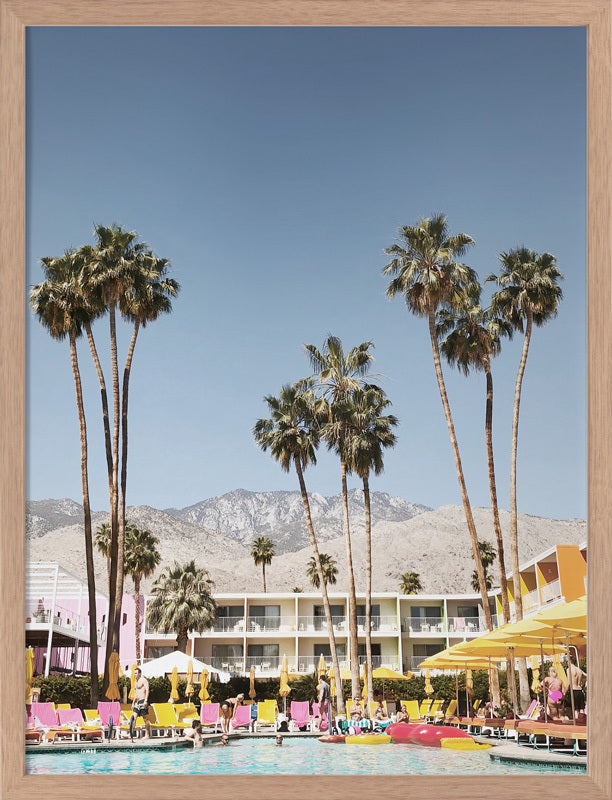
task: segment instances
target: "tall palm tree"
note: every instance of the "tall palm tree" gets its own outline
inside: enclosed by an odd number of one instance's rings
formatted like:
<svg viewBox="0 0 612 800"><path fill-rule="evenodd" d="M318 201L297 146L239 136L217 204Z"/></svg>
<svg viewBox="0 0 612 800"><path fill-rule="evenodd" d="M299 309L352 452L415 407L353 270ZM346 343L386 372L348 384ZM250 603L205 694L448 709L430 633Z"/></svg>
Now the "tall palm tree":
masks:
<svg viewBox="0 0 612 800"><path fill-rule="evenodd" d="M419 574L413 571L409 571L401 575L400 590L404 595L409 595L416 594L422 590L422 585Z"/></svg>
<svg viewBox="0 0 612 800"><path fill-rule="evenodd" d="M96 602L91 517L88 478L88 451L87 430L76 341L81 336L84 323L90 319L92 312L78 284L74 253L68 252L60 258L42 258L46 280L32 288L30 298L31 308L52 338L61 341L68 337L75 390L80 433L82 493L83 502L85 546L90 634L90 674L91 680L90 701L95 708L98 700L98 664Z"/></svg>
<svg viewBox="0 0 612 800"><path fill-rule="evenodd" d="M501 272L497 275L491 274L486 280L496 282L500 288L493 296L491 307L494 312L504 316L518 330L524 333L522 352L516 378L513 413L510 480L510 533L515 613L518 622L523 618L523 611L519 569L518 526L516 480L519 415L522 385L534 323L539 328L556 316L563 293L558 283L564 278L557 266L556 258L550 253L540 253L525 247L519 247L500 254ZM523 709L529 704L530 698L526 661L519 658L520 701Z"/></svg>
<svg viewBox="0 0 612 800"><path fill-rule="evenodd" d="M321 568L323 583L332 585L336 584L338 571L337 563L331 555L324 553L319 553L320 564ZM315 588L319 589L321 585L321 579L319 575L319 571L316 558L313 554L308 561L306 572L311 583Z"/></svg>
<svg viewBox="0 0 612 800"><path fill-rule="evenodd" d="M319 580L327 625L333 667L337 688L342 684L326 581L311 514L309 499L303 472L309 464L316 464L316 453L320 440L320 420L326 413L326 405L317 399L312 391L312 381L305 380L292 385L286 385L282 387L279 397L269 396L265 398L271 417L258 420L253 429L255 439L264 452L268 450L284 471L289 472L293 464L298 478L307 527ZM341 714L345 708L342 693L338 691L338 710Z"/></svg>
<svg viewBox="0 0 612 800"><path fill-rule="evenodd" d="M111 567L109 610L109 628L106 651L106 665L113 650L118 650L123 581L124 521L119 519L119 458L120 400L116 321L116 311L122 295L138 280L142 266L149 253L145 244L137 241L137 233L123 230L118 224L109 226L95 225L96 246L83 246L79 252L83 262L81 280L87 294L97 306L108 309L112 379L113 407L112 446L112 473L110 477ZM104 687L108 682L108 668L105 668Z"/></svg>
<svg viewBox="0 0 612 800"><path fill-rule="evenodd" d="M151 590L152 596L147 605L146 620L149 625L158 631L166 633L172 632L176 633L178 650L185 653L187 645L189 631L202 632L212 626L216 617L216 604L212 594L213 584L206 569L196 568L194 560L181 565L176 561L172 567L166 567L155 582Z"/></svg>
<svg viewBox="0 0 612 800"><path fill-rule="evenodd" d="M99 552L107 559L107 576L109 583L109 593L110 591L110 566L111 544L111 528L109 523L102 523L97 528L94 539L94 543Z"/></svg>
<svg viewBox="0 0 612 800"><path fill-rule="evenodd" d="M377 387L368 386L354 390L351 394L346 408L347 420L350 427L348 442L348 460L350 471L358 475L363 481L366 549L366 588L365 625L368 698L373 698L371 627L372 565L371 529L371 510L369 477L371 470L377 475L383 471L383 448L394 447L397 438L391 429L399 423L395 416L382 414L390 404L383 391ZM344 415L340 411L339 418Z"/></svg>
<svg viewBox="0 0 612 800"><path fill-rule="evenodd" d="M494 547L488 542L484 540L480 540L478 544L479 548L480 559L485 573L485 579L488 589L491 589L493 584L493 578L488 573L488 568L494 563L497 554ZM475 570L472 575L471 584L474 591L479 591L478 577Z"/></svg>
<svg viewBox="0 0 612 800"><path fill-rule="evenodd" d="M476 273L466 265L457 261L475 241L464 232L452 236L448 229L446 218L443 214L436 214L430 218L420 219L416 226L405 226L400 229L401 242L385 249L393 258L383 270L383 274L392 277L386 292L389 299L402 294L409 310L416 315L427 319L435 371L449 434L466 520L478 573L479 584L487 627L492 630L492 622L484 574L478 555L478 537L465 482L458 444L442 371L436 325L436 312L443 306L453 306L460 302L466 286L476 281Z"/></svg>
<svg viewBox="0 0 612 800"><path fill-rule="evenodd" d="M141 645L140 586L142 578L146 578L153 574L161 559L160 554L156 548L160 540L148 530L139 528L129 523L126 527L125 546L125 562L124 567L125 573L131 576L134 584L135 606L135 627L136 659L139 664L142 658Z"/></svg>
<svg viewBox="0 0 612 800"><path fill-rule="evenodd" d="M251 550L251 555L256 566L262 565L263 585L263 590L266 594L266 582L265 569L266 565L270 565L275 554L275 550L273 542L267 536L259 536L254 541Z"/></svg>
<svg viewBox="0 0 612 800"><path fill-rule="evenodd" d="M348 443L350 428L346 419L338 417L337 410L348 402L352 392L360 388L373 360L370 350L373 342L363 342L345 354L341 340L337 337L330 335L325 342L322 351L310 344L304 346L309 355L311 366L318 379L329 408L328 419L323 428L323 435L327 442L329 448L335 450L340 458L344 532L347 556L347 568L349 587L349 652L351 673L352 697L360 691L360 677L358 647L356 596L348 506L347 471Z"/></svg>
<svg viewBox="0 0 612 800"><path fill-rule="evenodd" d="M447 306L438 311L436 321L436 330L439 338L445 337L440 344L440 349L451 366L455 365L467 376L472 369L484 372L486 388L485 417L485 432L490 496L499 567L502 608L505 621L510 618L504 548L497 496L492 435L493 407L493 381L490 361L501 351L501 336L513 337L513 327L507 319L493 314L480 305L481 286L476 282L467 287L462 299L455 307ZM478 542L479 550L484 542Z"/></svg>

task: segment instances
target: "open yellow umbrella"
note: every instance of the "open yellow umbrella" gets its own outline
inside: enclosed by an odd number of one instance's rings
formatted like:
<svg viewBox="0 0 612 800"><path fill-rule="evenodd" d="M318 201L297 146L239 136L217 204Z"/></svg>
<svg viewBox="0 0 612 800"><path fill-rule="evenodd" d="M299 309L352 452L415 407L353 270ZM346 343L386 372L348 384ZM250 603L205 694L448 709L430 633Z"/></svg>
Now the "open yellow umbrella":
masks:
<svg viewBox="0 0 612 800"><path fill-rule="evenodd" d="M189 705L191 702L191 697L194 693L193 676L193 662L191 658L188 663L187 672L187 679L185 691L185 695L189 698Z"/></svg>
<svg viewBox="0 0 612 800"><path fill-rule="evenodd" d="M176 666L172 669L171 678L171 686L170 701L176 701L179 699L178 688L178 670Z"/></svg>
<svg viewBox="0 0 612 800"><path fill-rule="evenodd" d="M119 668L120 666L118 653L114 651L110 654L108 665L109 685L106 692L106 696L109 701L116 700L120 700L120 693L118 687Z"/></svg>
<svg viewBox="0 0 612 800"><path fill-rule="evenodd" d="M255 683L255 673L254 666L251 666L250 671L249 699L253 700L256 696Z"/></svg>
<svg viewBox="0 0 612 800"><path fill-rule="evenodd" d="M372 677L376 679L387 680L406 680L408 677L387 667L379 667L372 670Z"/></svg>
<svg viewBox="0 0 612 800"><path fill-rule="evenodd" d="M26 683L25 700L26 704L31 704L32 700L32 682L34 671L34 650L30 647L28 647L25 652L25 665Z"/></svg>
<svg viewBox="0 0 612 800"><path fill-rule="evenodd" d="M135 671L137 667L137 663L134 663L131 668L130 683L130 691L127 699L134 700L135 675Z"/></svg>
<svg viewBox="0 0 612 800"><path fill-rule="evenodd" d="M430 678L430 670L426 668L425 673L425 684L424 689L425 693L429 696L429 695L433 694L434 690Z"/></svg>
<svg viewBox="0 0 612 800"><path fill-rule="evenodd" d="M280 672L280 680L279 693L282 698L283 696L284 704L284 712L286 715L286 699L291 690L288 684L288 665L286 656L284 653L282 660Z"/></svg>
<svg viewBox="0 0 612 800"><path fill-rule="evenodd" d="M539 612L534 616L539 622L566 631L582 633L587 633L587 606L586 595L573 601L559 604L545 610Z"/></svg>
<svg viewBox="0 0 612 800"><path fill-rule="evenodd" d="M320 657L317 669L318 678L325 677L327 670L327 668L323 654L320 654Z"/></svg>
<svg viewBox="0 0 612 800"><path fill-rule="evenodd" d="M208 680L208 672L205 668L201 671L200 684L200 691L198 696L202 702L208 701L210 697L207 690Z"/></svg>

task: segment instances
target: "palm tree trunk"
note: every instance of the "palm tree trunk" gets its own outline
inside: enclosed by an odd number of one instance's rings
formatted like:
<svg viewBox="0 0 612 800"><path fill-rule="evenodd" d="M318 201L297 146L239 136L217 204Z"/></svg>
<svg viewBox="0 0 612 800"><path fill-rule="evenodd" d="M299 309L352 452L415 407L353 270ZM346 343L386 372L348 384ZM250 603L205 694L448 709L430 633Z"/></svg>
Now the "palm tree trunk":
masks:
<svg viewBox="0 0 612 800"><path fill-rule="evenodd" d="M186 653L187 646L188 640L188 630L183 630L178 632L177 633L177 650L183 653Z"/></svg>
<svg viewBox="0 0 612 800"><path fill-rule="evenodd" d="M265 561L262 561L263 584L263 592L266 593L266 586L265 567Z"/></svg>
<svg viewBox="0 0 612 800"><path fill-rule="evenodd" d="M499 566L502 607L505 622L509 622L510 616L503 539L500 521L496 487L496 481L492 440L493 398L493 382L490 368L488 364L485 369L486 381L486 406L485 431L488 465L489 486L495 534L496 538L498 562Z"/></svg>
<svg viewBox="0 0 612 800"><path fill-rule="evenodd" d="M109 497L112 492L112 472L113 464L108 402L105 380L103 372L98 355L90 324L88 322L85 326L91 353L97 373L100 386L104 435L109 487Z"/></svg>
<svg viewBox="0 0 612 800"><path fill-rule="evenodd" d="M119 444L120 422L120 399L116 327L116 304L112 303L110 307L111 355L113 394L113 482L112 515L114 517L117 533L115 592L113 614L113 631L114 649L119 651L119 644L122 598L121 590L123 585L124 561L124 530L119 513Z"/></svg>
<svg viewBox="0 0 612 800"><path fill-rule="evenodd" d="M75 386L77 407L80 431L81 457L81 469L84 521L85 548L88 595L90 654L90 701L93 708L97 707L98 697L98 666L96 602L92 531L88 481L88 449L86 423L82 392L82 388L75 337L73 333L69 333L71 360Z"/></svg>
<svg viewBox="0 0 612 800"><path fill-rule="evenodd" d="M484 572L479 551L477 533L468 496L453 422L445 386L441 365L438 342L435 327L435 310L430 308L428 316L429 330L435 370L455 461L456 471L461 493L465 516L471 540L473 553L486 623L488 630L492 630L492 622Z"/></svg>
<svg viewBox="0 0 612 800"><path fill-rule="evenodd" d="M510 490L510 517L511 551L513 578L513 589L516 621L523 620L523 610L519 566L518 529L516 479L519 416L522 382L526 365L532 330L533 316L529 308L527 314L527 321L523 345L515 387L513 415L511 461ZM518 662L520 702L522 711L529 705L530 697L526 660L522 657Z"/></svg>
<svg viewBox="0 0 612 800"><path fill-rule="evenodd" d="M124 369L121 404L121 433L122 439L121 468L118 529L118 553L124 552L125 547L125 526L126 522L125 514L127 478L128 434L128 401L129 381L134 350L139 329L139 322L136 320L129 346ZM123 598L125 577L123 557L119 560L117 574L117 596ZM121 606L119 606L119 614L121 611Z"/></svg>
<svg viewBox="0 0 612 800"><path fill-rule="evenodd" d="M333 622L327 589L320 560L320 556L310 510L309 500L303 475L303 471L299 458L295 454L294 462L299 481L301 494L305 512L307 527L314 555L316 567L320 585L329 639L332 662L337 694L337 710L339 714L344 714L344 702L342 694L341 674L338 660Z"/></svg>
<svg viewBox="0 0 612 800"><path fill-rule="evenodd" d="M141 632L140 609L140 574L134 574L133 577L135 593L135 633L136 655L136 661L140 666L141 660Z"/></svg>
<svg viewBox="0 0 612 800"><path fill-rule="evenodd" d="M356 601L356 595L352 555L348 506L348 494L346 476L347 472L345 460L341 456L341 471L343 514L343 524L347 553L347 566L349 585L348 615L349 619L349 652L351 675L351 690L353 698L360 693L360 678L358 648Z"/></svg>
<svg viewBox="0 0 612 800"><path fill-rule="evenodd" d="M367 685L368 701L373 701L372 656L371 629L372 560L371 543L371 509L369 483L368 474L363 475L364 499L365 525L366 555L366 592L365 615L366 654L367 668Z"/></svg>

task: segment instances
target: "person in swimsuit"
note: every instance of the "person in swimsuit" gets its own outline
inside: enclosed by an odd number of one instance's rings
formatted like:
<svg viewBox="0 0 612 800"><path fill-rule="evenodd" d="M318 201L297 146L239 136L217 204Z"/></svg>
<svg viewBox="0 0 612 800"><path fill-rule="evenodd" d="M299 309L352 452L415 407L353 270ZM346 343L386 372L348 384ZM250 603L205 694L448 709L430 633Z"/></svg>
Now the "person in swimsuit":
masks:
<svg viewBox="0 0 612 800"><path fill-rule="evenodd" d="M184 738L193 740L193 748L199 748L203 747L202 727L200 722L197 720L193 720L191 728L184 732Z"/></svg>
<svg viewBox="0 0 612 800"><path fill-rule="evenodd" d="M388 716L382 701L378 701L378 704L375 710L374 715L374 719L377 721L386 721L388 718Z"/></svg>
<svg viewBox="0 0 612 800"><path fill-rule="evenodd" d="M221 711L221 725L222 733L226 734L230 734L230 723L235 711L236 706L244 704L244 694L240 693L236 697L227 699L222 703L220 711Z"/></svg>
<svg viewBox="0 0 612 800"><path fill-rule="evenodd" d="M149 684L146 678L142 676L140 668L136 668L135 672L134 697L132 704L132 714L129 725L130 735L132 739L134 735L134 728L136 721L139 716L143 717L145 728L145 739L150 738L150 722L148 718L148 712Z"/></svg>
<svg viewBox="0 0 612 800"><path fill-rule="evenodd" d="M321 724L324 719L329 724L328 716L330 693L330 686L322 677L319 682L317 699L319 704L320 712L319 729L322 730L326 727Z"/></svg>
<svg viewBox="0 0 612 800"><path fill-rule="evenodd" d="M405 705L402 705L396 716L396 722L401 723L399 722L408 723L410 718Z"/></svg>
<svg viewBox="0 0 612 800"><path fill-rule="evenodd" d="M559 719L563 696L563 686L557 675L557 673L554 667L550 667L548 676L543 681L547 694L547 700L548 714L551 719Z"/></svg>
<svg viewBox="0 0 612 800"><path fill-rule="evenodd" d="M575 658L572 654L568 668L568 689L571 684L572 689L575 719L585 710L585 696L584 689L586 682L587 675L576 662ZM571 701L568 697L568 702L571 709Z"/></svg>

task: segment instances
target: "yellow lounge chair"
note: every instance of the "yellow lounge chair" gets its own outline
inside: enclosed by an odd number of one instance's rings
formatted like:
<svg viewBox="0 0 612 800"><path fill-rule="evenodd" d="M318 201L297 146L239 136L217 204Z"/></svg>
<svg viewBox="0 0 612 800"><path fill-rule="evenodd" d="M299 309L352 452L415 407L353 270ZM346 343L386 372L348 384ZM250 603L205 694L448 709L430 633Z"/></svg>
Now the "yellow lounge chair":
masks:
<svg viewBox="0 0 612 800"><path fill-rule="evenodd" d="M424 719L428 716L429 710L432 703L431 699L426 699L421 702L419 709L419 717Z"/></svg>
<svg viewBox="0 0 612 800"><path fill-rule="evenodd" d="M257 717L254 726L254 731L257 732L261 727L272 726L276 730L276 717L278 713L277 703L275 699L269 699L258 702Z"/></svg>
<svg viewBox="0 0 612 800"><path fill-rule="evenodd" d="M368 715L370 719L374 719L375 712L378 707L378 701L368 701ZM386 701L382 701L382 702L386 717L388 718L388 712L387 705Z"/></svg>
<svg viewBox="0 0 612 800"><path fill-rule="evenodd" d="M438 717L442 717L441 710L443 704L443 700L437 699L439 700L434 700L426 716L429 719L434 720Z"/></svg>
<svg viewBox="0 0 612 800"><path fill-rule="evenodd" d="M457 700L455 699L450 701L449 705L446 710L442 716L445 723L448 723L451 719L455 719L455 714L457 707Z"/></svg>
<svg viewBox="0 0 612 800"><path fill-rule="evenodd" d="M154 703L150 705L149 717L151 732L151 736L157 734L161 736L169 736L174 739L176 732L180 731L189 726L179 721L172 703L167 702L165 703ZM155 722L150 719L151 709L155 716Z"/></svg>
<svg viewBox="0 0 612 800"><path fill-rule="evenodd" d="M200 716L198 715L196 706L192 703L184 704L175 704L174 705L176 715L179 721L190 725L195 720L200 720Z"/></svg>
<svg viewBox="0 0 612 800"><path fill-rule="evenodd" d="M414 700L405 700L399 702L399 708L405 706L411 722L415 722L420 719L419 706L418 701Z"/></svg>

